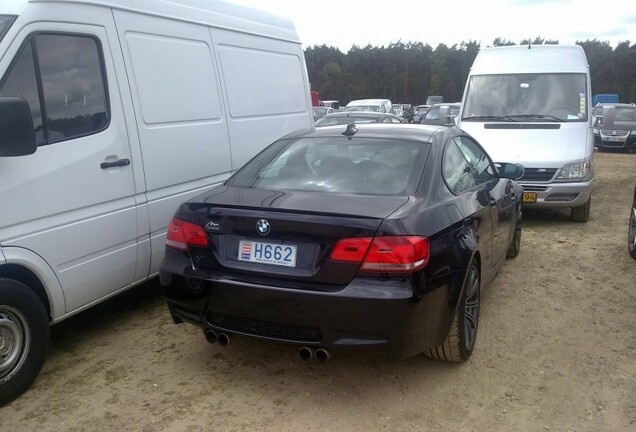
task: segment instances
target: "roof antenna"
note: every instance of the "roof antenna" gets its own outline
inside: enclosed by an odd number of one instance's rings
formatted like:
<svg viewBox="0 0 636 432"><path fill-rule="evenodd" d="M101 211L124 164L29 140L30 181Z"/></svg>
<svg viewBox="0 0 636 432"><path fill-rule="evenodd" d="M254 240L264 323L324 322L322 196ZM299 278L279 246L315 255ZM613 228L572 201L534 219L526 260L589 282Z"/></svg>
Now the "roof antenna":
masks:
<svg viewBox="0 0 636 432"><path fill-rule="evenodd" d="M358 130L354 123L350 123L349 125L348 123L346 130L341 134L347 136L349 140L351 140L354 134L358 132Z"/></svg>

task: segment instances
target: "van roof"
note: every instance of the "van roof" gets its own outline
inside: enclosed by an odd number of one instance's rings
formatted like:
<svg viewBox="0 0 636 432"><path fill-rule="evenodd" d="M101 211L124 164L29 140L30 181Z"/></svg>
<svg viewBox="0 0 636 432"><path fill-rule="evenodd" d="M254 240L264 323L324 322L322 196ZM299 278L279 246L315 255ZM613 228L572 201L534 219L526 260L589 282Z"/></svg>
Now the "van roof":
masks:
<svg viewBox="0 0 636 432"><path fill-rule="evenodd" d="M582 47L578 45L529 45L516 46L493 47L480 50L471 67L471 75L521 73L587 73L589 68L585 53Z"/></svg>
<svg viewBox="0 0 636 432"><path fill-rule="evenodd" d="M15 11L19 11L27 4L44 3L87 4L143 13L186 21L210 25L217 27L289 41L300 43L294 24L290 19L245 6L221 0L66 0L9 0L9 7Z"/></svg>

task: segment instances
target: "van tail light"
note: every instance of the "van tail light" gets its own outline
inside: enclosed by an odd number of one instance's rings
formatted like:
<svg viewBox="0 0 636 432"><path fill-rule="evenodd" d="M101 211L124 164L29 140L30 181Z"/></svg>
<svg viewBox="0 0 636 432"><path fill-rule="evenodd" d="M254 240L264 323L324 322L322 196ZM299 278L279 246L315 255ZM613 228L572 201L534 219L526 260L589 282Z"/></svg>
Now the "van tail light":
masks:
<svg viewBox="0 0 636 432"><path fill-rule="evenodd" d="M331 260L338 261L360 263L360 270L374 272L411 272L421 269L427 264L429 257L429 242L426 237L416 236L381 236L373 238L353 238L343 239L338 242L331 253Z"/></svg>
<svg viewBox="0 0 636 432"><path fill-rule="evenodd" d="M173 218L168 228L167 235L166 246L181 250L187 250L188 246L205 247L209 245L205 231L201 226L187 222L177 218Z"/></svg>

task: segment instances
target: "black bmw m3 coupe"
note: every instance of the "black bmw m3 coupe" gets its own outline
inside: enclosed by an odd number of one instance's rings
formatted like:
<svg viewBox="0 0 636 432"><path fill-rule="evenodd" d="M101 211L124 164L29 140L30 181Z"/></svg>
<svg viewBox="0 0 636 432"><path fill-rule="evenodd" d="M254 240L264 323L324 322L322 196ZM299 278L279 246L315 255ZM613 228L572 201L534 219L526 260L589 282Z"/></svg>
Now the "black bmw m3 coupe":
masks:
<svg viewBox="0 0 636 432"><path fill-rule="evenodd" d="M345 350L374 353L394 357L408 357L420 353L446 361L466 361L473 351L478 329L481 290L495 276L506 258L518 255L521 239L522 189L513 179L522 176L523 167L502 162L494 163L479 144L461 130L453 127L391 124L354 125L350 124L296 132L271 144L223 184L180 205L167 232L167 252L159 274L170 312L175 323L187 322L202 328L208 340L226 345L235 334L295 344L302 359L326 360L334 353Z"/></svg>

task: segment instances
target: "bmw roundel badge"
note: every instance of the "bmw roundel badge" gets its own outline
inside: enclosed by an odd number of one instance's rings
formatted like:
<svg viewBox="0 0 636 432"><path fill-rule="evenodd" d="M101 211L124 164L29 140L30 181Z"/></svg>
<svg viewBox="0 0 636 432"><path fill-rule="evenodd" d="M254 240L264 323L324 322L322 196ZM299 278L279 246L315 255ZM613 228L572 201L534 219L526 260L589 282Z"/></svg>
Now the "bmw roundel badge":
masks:
<svg viewBox="0 0 636 432"><path fill-rule="evenodd" d="M257 222L256 227L258 233L265 236L265 235L269 234L270 230L270 225L268 221L264 219L262 219Z"/></svg>

